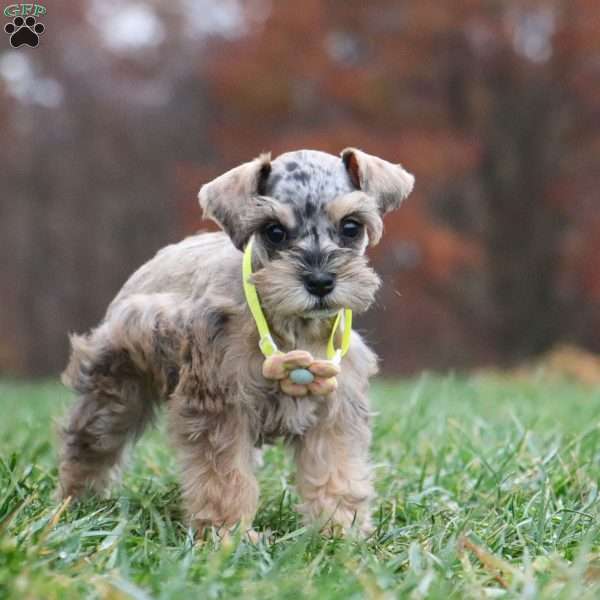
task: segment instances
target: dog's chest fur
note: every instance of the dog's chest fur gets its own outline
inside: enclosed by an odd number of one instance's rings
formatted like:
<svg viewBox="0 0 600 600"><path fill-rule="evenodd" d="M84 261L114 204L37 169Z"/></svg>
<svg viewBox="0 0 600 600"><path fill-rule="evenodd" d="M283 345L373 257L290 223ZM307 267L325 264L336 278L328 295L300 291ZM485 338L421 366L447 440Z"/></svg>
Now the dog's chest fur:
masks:
<svg viewBox="0 0 600 600"><path fill-rule="evenodd" d="M281 436L288 437L302 435L320 419L326 415L330 407L327 405L328 399L321 397L293 397L282 394L276 382L265 381L265 393L256 395L253 399L260 415L260 441L269 441L273 438ZM327 328L325 323L296 322L288 328L287 343L283 348L285 351L293 349L304 349L316 357L326 357L326 344L322 341ZM314 336L320 333L322 340L315 340ZM262 361L264 357L260 356L258 360Z"/></svg>

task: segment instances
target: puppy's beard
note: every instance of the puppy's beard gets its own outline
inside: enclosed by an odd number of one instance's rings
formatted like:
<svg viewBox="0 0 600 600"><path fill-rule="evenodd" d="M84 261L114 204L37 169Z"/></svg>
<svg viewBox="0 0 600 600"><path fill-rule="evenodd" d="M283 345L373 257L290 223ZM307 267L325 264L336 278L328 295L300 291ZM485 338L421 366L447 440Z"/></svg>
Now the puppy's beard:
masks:
<svg viewBox="0 0 600 600"><path fill-rule="evenodd" d="M328 319L336 315L341 307L331 304L328 299L328 296L321 298L308 294L309 298L312 299L313 307L306 310L298 316L309 319Z"/></svg>
<svg viewBox="0 0 600 600"><path fill-rule="evenodd" d="M263 306L269 313L289 317L316 318L325 318L336 314L339 309L337 305L333 303L327 298L320 298L311 294L305 289L304 285L296 278L287 285L276 286L271 278L270 280L273 285L269 290L261 292L260 286L258 289Z"/></svg>
<svg viewBox="0 0 600 600"><path fill-rule="evenodd" d="M256 286L263 308L269 313L284 317L325 318L331 317L342 308L350 308L356 313L364 312L372 303L380 282L378 277L363 257L354 257L350 260L331 260L327 270L336 275L336 284L332 292L322 298L313 295L308 292L301 281L304 273L293 262L284 260L274 260L255 272L252 278Z"/></svg>
<svg viewBox="0 0 600 600"><path fill-rule="evenodd" d="M304 318L317 319L327 319L332 317L336 315L339 309L333 309L325 308L323 309L315 309L306 311L304 314L300 315Z"/></svg>

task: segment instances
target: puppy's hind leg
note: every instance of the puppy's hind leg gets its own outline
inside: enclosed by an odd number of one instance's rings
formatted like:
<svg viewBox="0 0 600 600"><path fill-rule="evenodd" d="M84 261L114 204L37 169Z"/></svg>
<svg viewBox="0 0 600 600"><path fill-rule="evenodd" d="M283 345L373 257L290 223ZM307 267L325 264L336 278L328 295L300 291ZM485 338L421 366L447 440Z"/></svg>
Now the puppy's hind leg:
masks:
<svg viewBox="0 0 600 600"><path fill-rule="evenodd" d="M59 473L60 482L59 495L64 498L69 496L78 497L89 489L95 492L103 492L108 482L111 470L119 462L127 442L139 437L153 416L154 403L149 386L133 368L128 360L126 353L105 350L94 353L92 344L88 338L74 338L73 343L73 356L64 378L66 383L79 392L79 397L62 432L62 449Z"/></svg>

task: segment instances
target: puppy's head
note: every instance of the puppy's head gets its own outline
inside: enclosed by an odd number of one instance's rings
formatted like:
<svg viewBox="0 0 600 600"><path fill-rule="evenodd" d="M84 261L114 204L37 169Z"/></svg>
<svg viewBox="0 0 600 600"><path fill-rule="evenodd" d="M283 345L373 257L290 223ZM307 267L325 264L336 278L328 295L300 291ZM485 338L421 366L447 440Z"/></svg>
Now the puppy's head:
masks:
<svg viewBox="0 0 600 600"><path fill-rule="evenodd" d="M231 170L201 188L199 198L205 216L216 221L229 236L238 249L243 250L250 237L254 236L254 280L263 305L268 312L275 311L282 316L329 317L345 306L358 313L367 309L372 302L379 283L378 277L368 265L364 253L367 245L378 243L382 233L382 217L386 213L397 208L413 188L414 178L402 167L349 147L338 157L318 151L304 150L286 153L272 161L267 154Z"/></svg>

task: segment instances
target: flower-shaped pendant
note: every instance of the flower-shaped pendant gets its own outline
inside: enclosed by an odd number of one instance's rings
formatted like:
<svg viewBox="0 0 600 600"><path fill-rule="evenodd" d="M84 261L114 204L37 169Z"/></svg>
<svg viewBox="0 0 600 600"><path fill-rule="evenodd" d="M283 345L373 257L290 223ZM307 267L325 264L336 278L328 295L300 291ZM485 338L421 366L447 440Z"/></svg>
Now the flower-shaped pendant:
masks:
<svg viewBox="0 0 600 600"><path fill-rule="evenodd" d="M309 352L301 350L295 350L287 353L276 353L266 358L263 364L263 376L268 379L278 381L282 391L291 396L304 396L308 394L319 395L328 395L337 389L337 381L336 377L340 371L339 365L330 360L315 360Z"/></svg>

